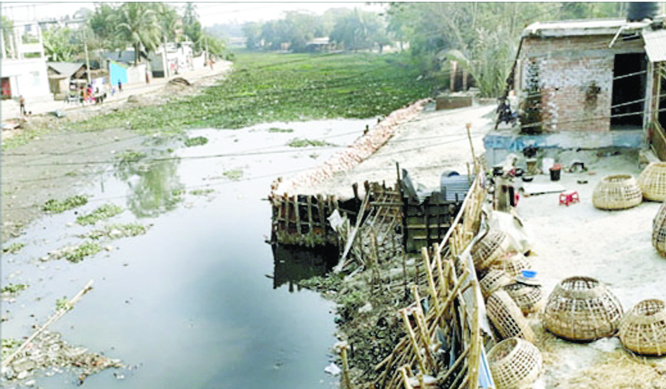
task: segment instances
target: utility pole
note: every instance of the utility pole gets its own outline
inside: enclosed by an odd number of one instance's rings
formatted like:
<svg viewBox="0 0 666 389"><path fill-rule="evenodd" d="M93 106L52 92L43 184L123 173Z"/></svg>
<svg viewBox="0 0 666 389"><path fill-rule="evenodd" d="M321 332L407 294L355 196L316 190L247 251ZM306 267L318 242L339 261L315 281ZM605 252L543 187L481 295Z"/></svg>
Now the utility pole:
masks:
<svg viewBox="0 0 666 389"><path fill-rule="evenodd" d="M205 31L205 28L203 28L204 39L206 54L206 58L207 62L206 62L210 67L211 65L211 63L210 54L208 50L208 43Z"/></svg>
<svg viewBox="0 0 666 389"><path fill-rule="evenodd" d="M91 72L88 53L87 42L83 34L83 32L81 35L84 45L86 64L87 69L86 72L87 76L88 84L91 84L91 77L90 72Z"/></svg>

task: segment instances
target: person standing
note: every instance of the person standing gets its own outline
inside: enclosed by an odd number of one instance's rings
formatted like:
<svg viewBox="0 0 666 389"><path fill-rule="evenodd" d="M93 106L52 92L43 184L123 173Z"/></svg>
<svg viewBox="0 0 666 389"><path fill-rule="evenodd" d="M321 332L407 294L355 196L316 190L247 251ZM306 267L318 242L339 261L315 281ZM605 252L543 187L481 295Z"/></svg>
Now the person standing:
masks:
<svg viewBox="0 0 666 389"><path fill-rule="evenodd" d="M21 95L19 97L20 110L20 114L21 116L25 116L26 114L25 102L25 98Z"/></svg>

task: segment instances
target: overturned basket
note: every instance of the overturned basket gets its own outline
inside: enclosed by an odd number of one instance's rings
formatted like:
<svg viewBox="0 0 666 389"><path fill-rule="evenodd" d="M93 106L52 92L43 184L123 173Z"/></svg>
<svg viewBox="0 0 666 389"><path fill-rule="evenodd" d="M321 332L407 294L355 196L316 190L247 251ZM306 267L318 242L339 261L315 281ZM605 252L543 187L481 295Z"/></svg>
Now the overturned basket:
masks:
<svg viewBox="0 0 666 389"><path fill-rule="evenodd" d="M511 246L511 241L508 234L500 230L489 230L479 241L475 243L471 250L471 254L475 268L478 271L485 269L495 261L503 256Z"/></svg>
<svg viewBox="0 0 666 389"><path fill-rule="evenodd" d="M605 210L618 210L631 208L640 204L643 198L643 194L634 177L630 175L611 175L603 178L595 187L593 193L593 205L597 208Z"/></svg>
<svg viewBox="0 0 666 389"><path fill-rule="evenodd" d="M657 214L653 220L652 243L655 248L659 253L661 255L666 257L666 203L661 205L661 206Z"/></svg>
<svg viewBox="0 0 666 389"><path fill-rule="evenodd" d="M531 342L535 340L534 333L517 305L505 291L501 290L497 290L489 296L487 303L487 313L488 317L503 339L515 337L519 337Z"/></svg>
<svg viewBox="0 0 666 389"><path fill-rule="evenodd" d="M655 201L664 201L666 198L666 162L651 162L641 173L638 178L637 182L642 192L645 199Z"/></svg>
<svg viewBox="0 0 666 389"><path fill-rule="evenodd" d="M482 279L479 283L480 288L484 299L487 299L492 293L501 288L513 282L511 278L503 270L495 269L490 269Z"/></svg>
<svg viewBox="0 0 666 389"><path fill-rule="evenodd" d="M503 341L494 346L488 354L487 358L492 376L497 389L517 389L526 387L537 379L540 373L542 366L542 356L538 348L529 342L519 338L511 338Z"/></svg>
<svg viewBox="0 0 666 389"><path fill-rule="evenodd" d="M585 277L572 277L564 280L559 283L549 297L544 312L544 326L555 335L572 340L589 341L612 335L617 331L623 312L620 301L601 283L593 278Z"/></svg>
<svg viewBox="0 0 666 389"><path fill-rule="evenodd" d="M494 261L490 266L491 269L504 271L510 278L510 279L514 280L517 276L521 275L522 270L530 269L530 263L524 255L519 253L508 253Z"/></svg>
<svg viewBox="0 0 666 389"><path fill-rule="evenodd" d="M666 354L666 310L664 302L660 300L652 299L654 300L645 300L637 304L623 319L620 325L619 336L623 344L626 348L639 354L661 356Z"/></svg>
<svg viewBox="0 0 666 389"><path fill-rule="evenodd" d="M503 290L507 292L521 310L524 315L536 312L542 307L544 300L543 292L540 286L533 286L516 283L503 286Z"/></svg>

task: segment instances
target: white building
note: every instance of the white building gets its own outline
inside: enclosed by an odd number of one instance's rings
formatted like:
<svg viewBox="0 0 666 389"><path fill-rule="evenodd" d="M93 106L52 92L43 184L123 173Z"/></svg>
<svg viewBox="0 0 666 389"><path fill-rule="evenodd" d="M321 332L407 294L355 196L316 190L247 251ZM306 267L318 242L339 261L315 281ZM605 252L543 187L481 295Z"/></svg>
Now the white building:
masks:
<svg viewBox="0 0 666 389"><path fill-rule="evenodd" d="M23 95L26 99L37 100L50 99L49 85L46 62L43 45L41 30L37 22L16 24L6 40L0 28L0 70L2 93L2 99L11 99Z"/></svg>

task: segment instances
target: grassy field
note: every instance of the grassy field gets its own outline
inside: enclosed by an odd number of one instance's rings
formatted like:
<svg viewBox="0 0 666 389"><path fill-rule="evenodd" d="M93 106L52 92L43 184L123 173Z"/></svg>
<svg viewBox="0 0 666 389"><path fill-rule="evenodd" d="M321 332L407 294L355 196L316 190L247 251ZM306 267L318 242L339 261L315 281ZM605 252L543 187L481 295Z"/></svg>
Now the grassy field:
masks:
<svg viewBox="0 0 666 389"><path fill-rule="evenodd" d="M394 54L382 55L368 53L330 54L302 54L242 53L236 54L234 69L228 78L207 89L201 94L174 100L167 104L131 109L97 117L75 124L80 129L96 129L126 126L129 121L133 129L148 133L156 131L176 132L186 128L239 128L263 122L282 121L297 121L328 118L366 118L387 114L418 99L430 96L436 87L436 80L421 78L419 68L405 55Z"/></svg>

